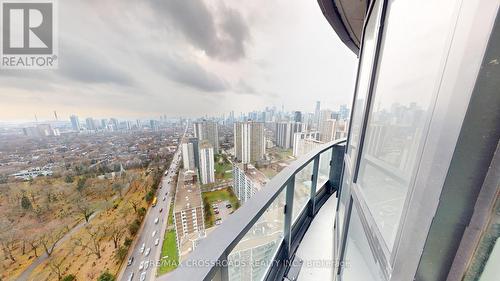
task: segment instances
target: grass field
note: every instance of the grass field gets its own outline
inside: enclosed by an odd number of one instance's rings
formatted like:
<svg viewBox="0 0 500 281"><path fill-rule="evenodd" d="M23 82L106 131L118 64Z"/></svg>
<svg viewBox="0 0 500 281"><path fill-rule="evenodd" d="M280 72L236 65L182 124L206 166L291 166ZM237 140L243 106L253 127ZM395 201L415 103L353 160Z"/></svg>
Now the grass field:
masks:
<svg viewBox="0 0 500 281"><path fill-rule="evenodd" d="M164 274L173 270L177 267L179 260L176 242L175 230L167 230L162 246L162 250L160 258L161 261L160 266L158 269L158 275Z"/></svg>
<svg viewBox="0 0 500 281"><path fill-rule="evenodd" d="M216 156L215 161L215 173L216 179L229 179L233 177L232 174L232 166L230 162L225 158L221 156Z"/></svg>
<svg viewBox="0 0 500 281"><path fill-rule="evenodd" d="M234 210L239 209L239 202L232 190L228 187L220 190L202 193L203 203L204 201L205 223L205 227L208 228L213 226L215 222L215 217L212 211L211 204L218 201L223 201L228 200L232 205Z"/></svg>

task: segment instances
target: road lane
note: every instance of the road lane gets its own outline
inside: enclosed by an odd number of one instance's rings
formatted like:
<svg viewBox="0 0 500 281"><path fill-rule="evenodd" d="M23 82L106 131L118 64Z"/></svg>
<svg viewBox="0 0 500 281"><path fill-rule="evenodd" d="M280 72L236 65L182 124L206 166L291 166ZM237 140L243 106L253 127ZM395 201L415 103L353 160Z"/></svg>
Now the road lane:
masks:
<svg viewBox="0 0 500 281"><path fill-rule="evenodd" d="M127 281L133 273L133 280L141 280L141 274L145 273L145 280L149 281L155 279L157 270L156 262L159 260L166 227L167 227L168 218L171 196L170 198L171 190L175 189L173 179L181 164L181 144L185 137L187 130L187 125L177 150L175 153L169 168L164 173L161 182L161 187L157 191L157 206L149 208L144 220L144 225L138 236L136 245L126 260L121 272L118 276L118 280ZM129 257L133 257L134 259L131 265L127 266ZM159 239L158 245L154 245L155 239ZM146 252L149 247L150 253L146 256ZM142 261L144 268L139 270ZM144 244L144 250L141 254L141 248ZM154 224L157 217L159 219L158 223ZM163 201L163 196L168 197ZM146 263L148 263L148 267L146 268ZM153 231L156 234L153 236Z"/></svg>

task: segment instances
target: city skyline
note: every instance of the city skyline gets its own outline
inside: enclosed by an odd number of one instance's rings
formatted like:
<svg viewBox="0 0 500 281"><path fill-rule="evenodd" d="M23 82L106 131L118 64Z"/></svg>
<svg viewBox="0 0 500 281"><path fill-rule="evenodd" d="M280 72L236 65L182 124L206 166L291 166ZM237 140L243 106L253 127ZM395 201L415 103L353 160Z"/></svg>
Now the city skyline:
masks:
<svg viewBox="0 0 500 281"><path fill-rule="evenodd" d="M74 114L85 116L106 116L144 118L162 115L191 117L233 110L243 112L269 104L296 110L313 110L311 106L317 99L334 107L349 102L354 81L356 57L336 38L331 36L331 28L326 25L319 8L315 3L278 1L269 6L260 2L238 3L227 1L211 4L198 0L189 5L183 2L161 4L151 1L137 4L127 1L111 1L96 4L85 1L64 1L59 4L61 26L59 39L60 51L59 69L35 71L0 70L0 121L30 121L36 113L40 120L51 120L55 109L61 118ZM183 14L199 15L198 21L187 21L187 17L179 17L176 11ZM111 11L129 11L126 18ZM332 84L332 75L339 78Z"/></svg>

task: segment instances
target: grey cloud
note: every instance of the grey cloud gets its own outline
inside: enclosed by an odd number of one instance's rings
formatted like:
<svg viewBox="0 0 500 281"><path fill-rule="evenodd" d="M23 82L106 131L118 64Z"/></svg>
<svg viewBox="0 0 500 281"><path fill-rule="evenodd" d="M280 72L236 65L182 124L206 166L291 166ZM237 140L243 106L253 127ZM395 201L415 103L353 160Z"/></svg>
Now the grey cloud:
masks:
<svg viewBox="0 0 500 281"><path fill-rule="evenodd" d="M198 64L192 61L188 61L178 56L168 56L162 56L150 57L149 62L155 67L173 81L205 92L218 92L228 90L228 83L223 79L214 74L207 71Z"/></svg>
<svg viewBox="0 0 500 281"><path fill-rule="evenodd" d="M96 50L73 42L64 44L60 49L59 70L60 74L73 80L86 83L111 83L123 86L129 86L133 84L133 79L126 73L110 64L110 61Z"/></svg>
<svg viewBox="0 0 500 281"><path fill-rule="evenodd" d="M240 79L234 86L234 92L241 94L255 95L259 95L259 94L255 88L247 83L243 80Z"/></svg>
<svg viewBox="0 0 500 281"><path fill-rule="evenodd" d="M208 56L222 60L237 60L245 56L245 44L249 40L250 34L249 29L241 14L237 11L221 5L219 11L215 12L209 10L205 3L201 0L177 0L167 1L151 0L153 9L157 12L160 17L167 15L167 21L176 28L181 31L188 41L197 48L205 51Z"/></svg>

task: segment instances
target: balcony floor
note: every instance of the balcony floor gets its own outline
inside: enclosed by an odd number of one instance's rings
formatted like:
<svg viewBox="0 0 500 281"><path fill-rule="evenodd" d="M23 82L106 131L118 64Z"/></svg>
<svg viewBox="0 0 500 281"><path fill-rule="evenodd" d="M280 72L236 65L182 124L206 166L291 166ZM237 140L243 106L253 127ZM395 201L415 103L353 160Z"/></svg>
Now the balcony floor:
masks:
<svg viewBox="0 0 500 281"><path fill-rule="evenodd" d="M315 217L299 246L296 253L297 256L303 259L304 263L300 271L298 278L299 281L315 281L320 280L325 281L329 281L333 280L333 272L334 268L332 264L335 259L333 256L333 237L333 226L335 214L337 199L333 194L322 207Z"/></svg>

